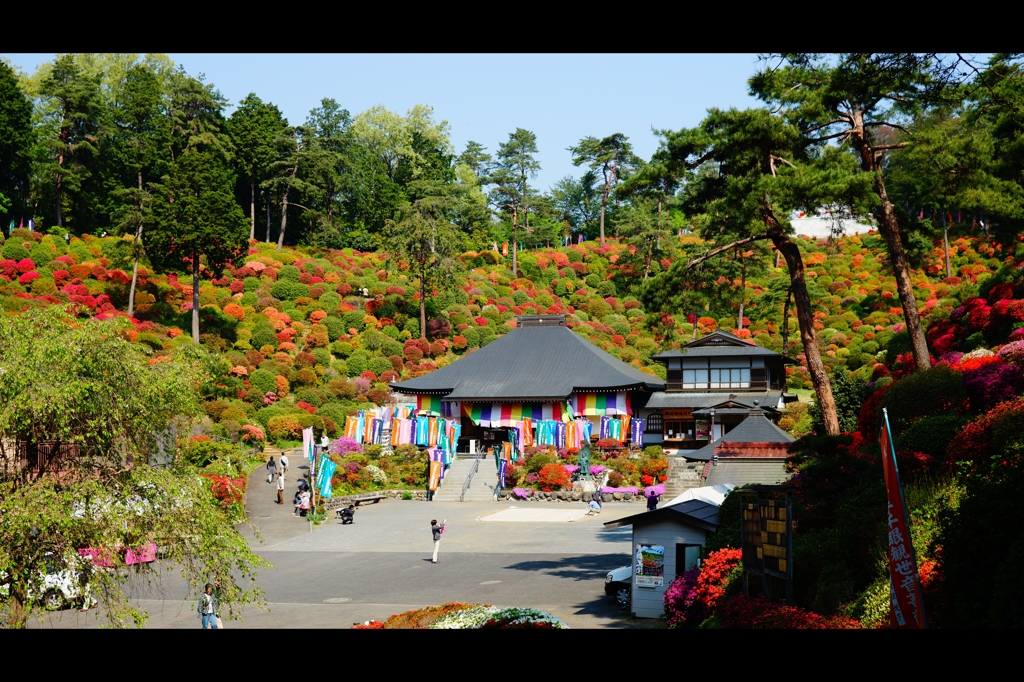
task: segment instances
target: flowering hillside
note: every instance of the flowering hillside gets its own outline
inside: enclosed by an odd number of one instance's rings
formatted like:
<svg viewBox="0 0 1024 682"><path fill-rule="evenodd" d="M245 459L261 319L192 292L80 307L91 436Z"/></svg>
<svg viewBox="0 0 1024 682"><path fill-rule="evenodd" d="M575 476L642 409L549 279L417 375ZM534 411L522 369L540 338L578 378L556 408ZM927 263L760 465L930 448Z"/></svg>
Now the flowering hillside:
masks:
<svg viewBox="0 0 1024 682"><path fill-rule="evenodd" d="M434 371L513 329L517 314L566 314L569 327L596 345L641 370L664 377L664 369L649 356L691 339L695 322L698 335L720 328L781 352L782 306L771 285L786 274L768 261L764 276L746 278L744 329L736 331L736 314L722 317L646 312L639 298L640 282L630 263L631 246L590 242L564 248L520 252L518 277L512 277L509 260L492 251L462 253L464 273L452 288L428 293L426 338L420 338L418 281L405 269L387 269L386 254L292 248L251 241L249 252L216 278L204 270L200 293L201 343L217 356L211 381L203 387L212 433L229 436L248 424L265 431L268 440L292 440L309 424L337 436L347 414L363 405L388 401L386 383ZM882 379L900 367L899 354L885 357L904 324L879 237L864 235L841 239L834 245L802 239L820 342L831 369L846 368L862 379ZM0 265L0 307L13 314L29 306L72 305L83 315L125 316L132 272L131 239L85 237L70 239L16 229L3 244ZM942 250L929 253L914 282L921 309L931 323L929 338L937 353L968 350L1003 338L1019 339L1024 295L1012 283L991 287L978 299L976 286L1013 261L1013 254L979 240L961 238L950 244L955 275L941 280ZM158 274L144 261L139 271L131 340L151 347L155 360L190 342L191 280L173 273ZM802 364L788 368L790 388L811 388L794 320L790 322L789 354ZM696 239L686 235L663 251L664 258L651 264L653 275L668 269ZM738 280L718 282L723 291L736 292Z"/></svg>

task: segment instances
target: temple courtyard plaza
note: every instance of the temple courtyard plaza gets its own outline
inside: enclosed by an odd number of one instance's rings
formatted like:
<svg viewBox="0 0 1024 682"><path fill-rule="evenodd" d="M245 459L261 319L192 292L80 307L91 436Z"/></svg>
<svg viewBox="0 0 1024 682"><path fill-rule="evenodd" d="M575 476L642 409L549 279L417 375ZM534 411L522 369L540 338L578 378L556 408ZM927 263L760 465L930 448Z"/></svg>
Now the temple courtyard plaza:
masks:
<svg viewBox="0 0 1024 682"><path fill-rule="evenodd" d="M603 522L643 511L643 503L608 503L599 517L578 517L585 510L584 503L433 502L389 500L357 507L354 524L343 526L333 518L309 534L309 522L293 517L290 501L296 476L290 476L286 505L277 506L274 486L268 485L262 466L250 478L248 505L251 520L261 528L262 544L245 530L257 552L275 565L259 574L258 585L265 591L269 609L246 608L241 621L225 621L225 628L349 627L355 622L384 618L405 610L452 601L535 607L555 614L573 628L643 626L643 621L634 622L603 591L607 571L630 563L631 528L604 529ZM149 628L199 628L194 599L182 600L186 590L179 576L171 574L153 587L135 590L135 603L150 613ZM46 615L45 623L33 618L29 627L99 627L98 608L85 614L70 609ZM432 548L429 521L447 519L437 566L430 563Z"/></svg>

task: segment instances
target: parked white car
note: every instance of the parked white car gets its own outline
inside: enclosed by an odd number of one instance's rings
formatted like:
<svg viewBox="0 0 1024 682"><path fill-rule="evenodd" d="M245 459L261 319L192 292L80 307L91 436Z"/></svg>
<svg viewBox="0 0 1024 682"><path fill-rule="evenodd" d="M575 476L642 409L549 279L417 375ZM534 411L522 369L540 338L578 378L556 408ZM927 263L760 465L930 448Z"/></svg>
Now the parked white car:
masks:
<svg viewBox="0 0 1024 682"><path fill-rule="evenodd" d="M66 565L62 567L49 562L45 571L38 574L35 581L28 587L27 595L30 600L37 599L46 608L52 610L60 610L70 605L83 606L91 605L94 600L87 596L88 589L83 593L79 580L80 572L83 567L79 565ZM6 572L0 570L0 597L6 600L9 596L10 589Z"/></svg>
<svg viewBox="0 0 1024 682"><path fill-rule="evenodd" d="M605 584L605 593L610 596L614 596L618 604L624 608L630 604L631 598L633 571L632 565L628 565L613 570L606 575Z"/></svg>

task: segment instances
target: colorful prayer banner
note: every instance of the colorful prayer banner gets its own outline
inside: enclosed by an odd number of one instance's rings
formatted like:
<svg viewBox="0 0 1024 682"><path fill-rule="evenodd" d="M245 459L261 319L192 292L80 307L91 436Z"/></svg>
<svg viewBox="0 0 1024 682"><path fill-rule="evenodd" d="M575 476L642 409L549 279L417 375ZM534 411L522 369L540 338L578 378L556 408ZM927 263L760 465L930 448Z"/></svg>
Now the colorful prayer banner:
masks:
<svg viewBox="0 0 1024 682"><path fill-rule="evenodd" d="M435 395L419 395L417 398L417 412L428 412L436 415L440 415L442 411L442 405L441 396Z"/></svg>
<svg viewBox="0 0 1024 682"><path fill-rule="evenodd" d="M499 488L503 490L506 485L506 477L508 462L504 458L498 459L498 468Z"/></svg>
<svg viewBox="0 0 1024 682"><path fill-rule="evenodd" d="M632 415L632 410L628 392L620 392L616 393L593 393L573 394L569 399L569 404L573 414L577 416L585 415L590 416Z"/></svg>
<svg viewBox="0 0 1024 682"><path fill-rule="evenodd" d="M322 497L328 498L332 498L332 478L337 467L336 463L327 458L323 463L319 475L319 479L320 483L319 488Z"/></svg>
<svg viewBox="0 0 1024 682"><path fill-rule="evenodd" d="M308 461L312 464L314 457L314 451L313 453L314 442L313 427L308 427L302 431L303 447L303 451Z"/></svg>
<svg viewBox="0 0 1024 682"><path fill-rule="evenodd" d="M442 464L438 461L429 461L429 490L436 491L439 486Z"/></svg>
<svg viewBox="0 0 1024 682"><path fill-rule="evenodd" d="M888 505L888 537L890 580L890 624L895 629L927 629L927 624L916 560L909 530L909 525L886 408L882 410L884 425L880 436L882 453L883 474L887 489Z"/></svg>

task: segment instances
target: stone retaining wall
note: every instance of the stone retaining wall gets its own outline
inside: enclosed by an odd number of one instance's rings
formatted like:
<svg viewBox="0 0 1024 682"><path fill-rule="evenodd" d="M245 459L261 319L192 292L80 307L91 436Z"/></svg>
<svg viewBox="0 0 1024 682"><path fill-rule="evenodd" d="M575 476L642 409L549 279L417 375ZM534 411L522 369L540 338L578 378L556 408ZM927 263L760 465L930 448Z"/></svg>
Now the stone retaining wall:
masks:
<svg viewBox="0 0 1024 682"><path fill-rule="evenodd" d="M589 502L594 498L594 493L577 491L556 491L548 493L537 491L525 500L512 495L511 491L505 491L498 495L501 501L510 500L522 502ZM635 495L631 493L614 492L616 493L603 493L600 497L602 503L617 502L645 502L646 498L642 495Z"/></svg>

